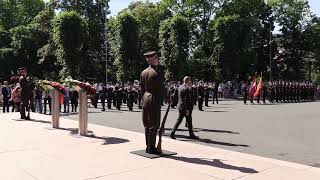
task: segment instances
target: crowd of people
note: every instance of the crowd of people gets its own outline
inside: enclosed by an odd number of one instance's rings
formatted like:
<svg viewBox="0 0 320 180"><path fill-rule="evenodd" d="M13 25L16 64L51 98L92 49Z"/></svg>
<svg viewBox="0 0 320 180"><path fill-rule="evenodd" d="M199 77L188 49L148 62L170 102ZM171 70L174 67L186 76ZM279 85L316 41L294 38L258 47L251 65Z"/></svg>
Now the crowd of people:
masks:
<svg viewBox="0 0 320 180"><path fill-rule="evenodd" d="M249 82L242 81L240 82L230 81L218 83L200 81L192 83L191 87L191 94L194 105L197 105L199 111L203 111L203 106L209 107L209 102L219 104L219 98L236 98L243 97L245 105L249 99L252 104L255 99L259 104L261 99L264 104L268 98L270 103L278 102L289 102L312 101L319 91L320 88L310 83L304 82L274 81L266 82L263 84L262 93L257 97L248 94L250 86ZM103 111L107 109L115 109L120 110L126 105L129 111L133 111L134 106L142 110L141 101L143 93L139 81L135 80L134 82L120 83L113 83L111 82L106 85L103 83L93 83L93 86L97 89L97 93L88 97L93 107L97 108L100 103ZM3 110L2 108L3 113L8 112L18 112L21 101L19 90L21 89L19 83L9 85L9 81L5 81L1 86L0 97L0 104L2 104ZM52 93L50 89L44 89L36 84L33 92L34 96L33 104L31 106L31 110L34 112L46 114L51 114L51 101ZM79 95L78 91L65 85L66 93L60 97L61 104L60 111L64 113L77 112L79 101ZM168 93L172 100L171 108L176 108L178 101L178 88L183 83L175 81L169 81L164 83ZM162 99L160 104L164 105L164 101Z"/></svg>
<svg viewBox="0 0 320 180"><path fill-rule="evenodd" d="M134 104L140 109L142 109L141 105L142 91L139 81L137 80L133 82L121 83L109 83L106 85L103 83L94 83L93 86L97 89L97 93L90 96L90 101L93 107L96 109L101 102L102 111L106 111L106 109L114 109L121 110L121 109L125 103L129 111L133 111ZM19 112L20 102L21 104L20 92L20 87L19 83L9 85L9 81L5 81L1 87L0 102L3 107L3 113L8 112ZM212 84L201 82L200 82L192 86L192 97L195 105L198 104L199 110L203 111L203 104L209 107L209 98L213 97L216 100L212 103L218 103L218 96L217 92ZM35 85L33 93L33 102L31 105L32 112L47 114L51 115L51 103L52 91L49 89L43 89L41 86ZM79 101L79 95L78 91L65 85L66 95L60 95L61 106L60 109L62 113L70 113L70 105L71 107L71 112L77 112ZM172 109L176 107L178 102L178 88L181 83L175 82L167 82L166 86L168 90L168 95L172 97L173 102L171 105ZM163 100L162 101L162 105L164 105Z"/></svg>
<svg viewBox="0 0 320 180"><path fill-rule="evenodd" d="M129 111L133 111L134 103L140 109L142 109L141 104L141 100L143 93L140 84L141 83L137 80L133 82L128 82L124 84L120 83L108 83L106 87L103 83L93 85L97 90L97 94L91 96L92 105L96 108L100 102L102 106L102 111L106 111L106 103L108 109L112 109L112 104L116 109L121 110L122 104L126 104L129 110ZM214 98L213 104L216 102L218 105L218 95L217 88L215 88L214 84L210 83L206 83L200 80L198 83L192 85L192 97L194 105L198 105L200 111L203 111L203 105L209 107L209 98ZM172 102L171 106L174 110L178 103L178 89L181 84L182 83L178 82L171 81L164 84L167 90L168 96L172 97ZM163 99L161 99L161 104L164 105Z"/></svg>

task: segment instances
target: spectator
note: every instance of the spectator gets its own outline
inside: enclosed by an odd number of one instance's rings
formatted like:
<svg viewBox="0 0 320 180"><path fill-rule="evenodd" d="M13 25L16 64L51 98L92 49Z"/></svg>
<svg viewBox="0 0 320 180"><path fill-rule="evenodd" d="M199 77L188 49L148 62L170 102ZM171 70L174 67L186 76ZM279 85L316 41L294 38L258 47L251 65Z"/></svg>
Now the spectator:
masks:
<svg viewBox="0 0 320 180"><path fill-rule="evenodd" d="M4 87L2 87L3 103L3 113L5 113L6 109L8 113L9 111L9 105L10 107L9 101L11 98L11 89L7 81L4 81Z"/></svg>
<svg viewBox="0 0 320 180"><path fill-rule="evenodd" d="M79 94L77 90L73 90L72 89L70 98L71 100L71 105L72 111L70 112L77 112L78 102L79 98Z"/></svg>
<svg viewBox="0 0 320 180"><path fill-rule="evenodd" d="M45 89L43 93L44 107L44 114L46 114L47 110L47 105L49 105L49 115L51 115L51 97L50 93L51 95L50 89Z"/></svg>
<svg viewBox="0 0 320 180"><path fill-rule="evenodd" d="M34 102L35 112L40 113L42 113L42 96L43 92L39 86L36 86L35 89L35 98Z"/></svg>
<svg viewBox="0 0 320 180"><path fill-rule="evenodd" d="M12 112L19 112L21 100L20 96L20 92L21 88L19 83L18 82L16 86L12 91L11 96L12 108Z"/></svg>
<svg viewBox="0 0 320 180"><path fill-rule="evenodd" d="M70 90L67 84L65 87L65 89L66 89L64 97L64 104L63 102L64 106L64 113L69 113L70 101Z"/></svg>

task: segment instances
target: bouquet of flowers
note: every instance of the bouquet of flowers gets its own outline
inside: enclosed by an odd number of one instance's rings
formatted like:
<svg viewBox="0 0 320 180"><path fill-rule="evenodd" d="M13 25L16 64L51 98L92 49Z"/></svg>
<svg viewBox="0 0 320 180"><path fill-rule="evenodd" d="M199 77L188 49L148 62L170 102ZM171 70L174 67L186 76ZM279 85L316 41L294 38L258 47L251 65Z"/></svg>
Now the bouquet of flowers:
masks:
<svg viewBox="0 0 320 180"><path fill-rule="evenodd" d="M61 94L65 95L66 91L65 87L59 83L57 82L49 81L45 80L41 80L40 82L39 80L39 84L43 86L49 86L55 89Z"/></svg>
<svg viewBox="0 0 320 180"><path fill-rule="evenodd" d="M66 79L66 83L70 84L72 86L78 86L79 88L80 89L85 91L90 95L96 94L97 91L95 87L94 87L88 83L84 83L77 80L70 79ZM78 89L77 87L74 89Z"/></svg>

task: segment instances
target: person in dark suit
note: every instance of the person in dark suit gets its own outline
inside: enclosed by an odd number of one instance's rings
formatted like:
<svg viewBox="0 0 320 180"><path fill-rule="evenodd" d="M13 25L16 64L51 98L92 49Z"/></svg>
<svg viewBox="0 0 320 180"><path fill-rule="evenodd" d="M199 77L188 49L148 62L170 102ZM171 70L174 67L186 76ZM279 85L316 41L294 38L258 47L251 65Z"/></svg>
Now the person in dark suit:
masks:
<svg viewBox="0 0 320 180"><path fill-rule="evenodd" d="M7 112L9 112L9 105L10 107L9 101L11 98L11 89L7 81L4 81L4 87L2 87L3 103L3 113L5 113L7 109Z"/></svg>
<svg viewBox="0 0 320 180"><path fill-rule="evenodd" d="M193 130L192 119L192 112L193 108L192 93L191 87L192 85L191 78L187 76L183 79L184 84L181 85L178 90L178 104L179 116L175 125L170 135L171 139L175 139L175 132L176 132L184 117L186 117L187 125L189 131L189 135L191 139L198 139L198 137L194 134Z"/></svg>

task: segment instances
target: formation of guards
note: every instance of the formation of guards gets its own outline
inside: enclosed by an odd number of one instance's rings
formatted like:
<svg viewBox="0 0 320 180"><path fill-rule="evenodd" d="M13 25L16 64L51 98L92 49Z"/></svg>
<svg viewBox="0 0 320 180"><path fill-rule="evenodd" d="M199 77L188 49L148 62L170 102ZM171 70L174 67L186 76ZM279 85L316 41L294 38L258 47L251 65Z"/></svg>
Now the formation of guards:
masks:
<svg viewBox="0 0 320 180"><path fill-rule="evenodd" d="M305 82L287 81L270 81L268 90L269 98L270 102L293 102L310 101L314 101L314 99L316 88L312 83Z"/></svg>
<svg viewBox="0 0 320 180"><path fill-rule="evenodd" d="M99 100L99 98L102 106L102 111L106 111L106 103L108 109L112 109L112 106L118 110L121 110L122 104L126 104L129 110L129 111L133 111L133 107L136 103L140 110L141 109L142 109L141 105L141 101L142 95L141 88L139 84L139 81L135 81L134 84L130 83L131 82L126 83L128 84L122 85L119 83L114 84L110 83L108 83L106 87L102 82L98 86L96 83L95 87L97 88L97 94L91 96L91 102L94 107L97 108Z"/></svg>
<svg viewBox="0 0 320 180"><path fill-rule="evenodd" d="M97 94L91 96L91 100L93 107L97 108L99 101L99 99L102 106L102 111L106 111L106 108L110 109L114 108L120 111L125 103L129 111L133 111L133 107L136 106L140 109L142 109L141 103L142 95L142 91L140 83L137 79L133 82L128 82L124 84L120 83L108 83L106 86L102 83L94 85L97 89ZM197 105L199 110L203 112L203 106L209 107L209 101L212 101L212 104L219 104L218 97L218 87L213 83L200 81L192 84L192 98L194 105ZM168 94L172 99L171 108L175 109L178 103L178 89L181 84L181 82L170 81L165 83ZM163 99L161 101L161 105L165 105Z"/></svg>
<svg viewBox="0 0 320 180"><path fill-rule="evenodd" d="M315 99L315 94L317 90L317 86L313 84L308 82L286 81L278 80L280 81L271 81L263 83L262 90L261 94L254 98L252 94L251 97L247 97L249 93L249 87L247 84L245 88L244 100L244 104L246 104L247 98L249 98L252 104L255 98L259 104L260 102L261 97L264 104L268 98L270 103L286 103L307 102L314 101Z"/></svg>

